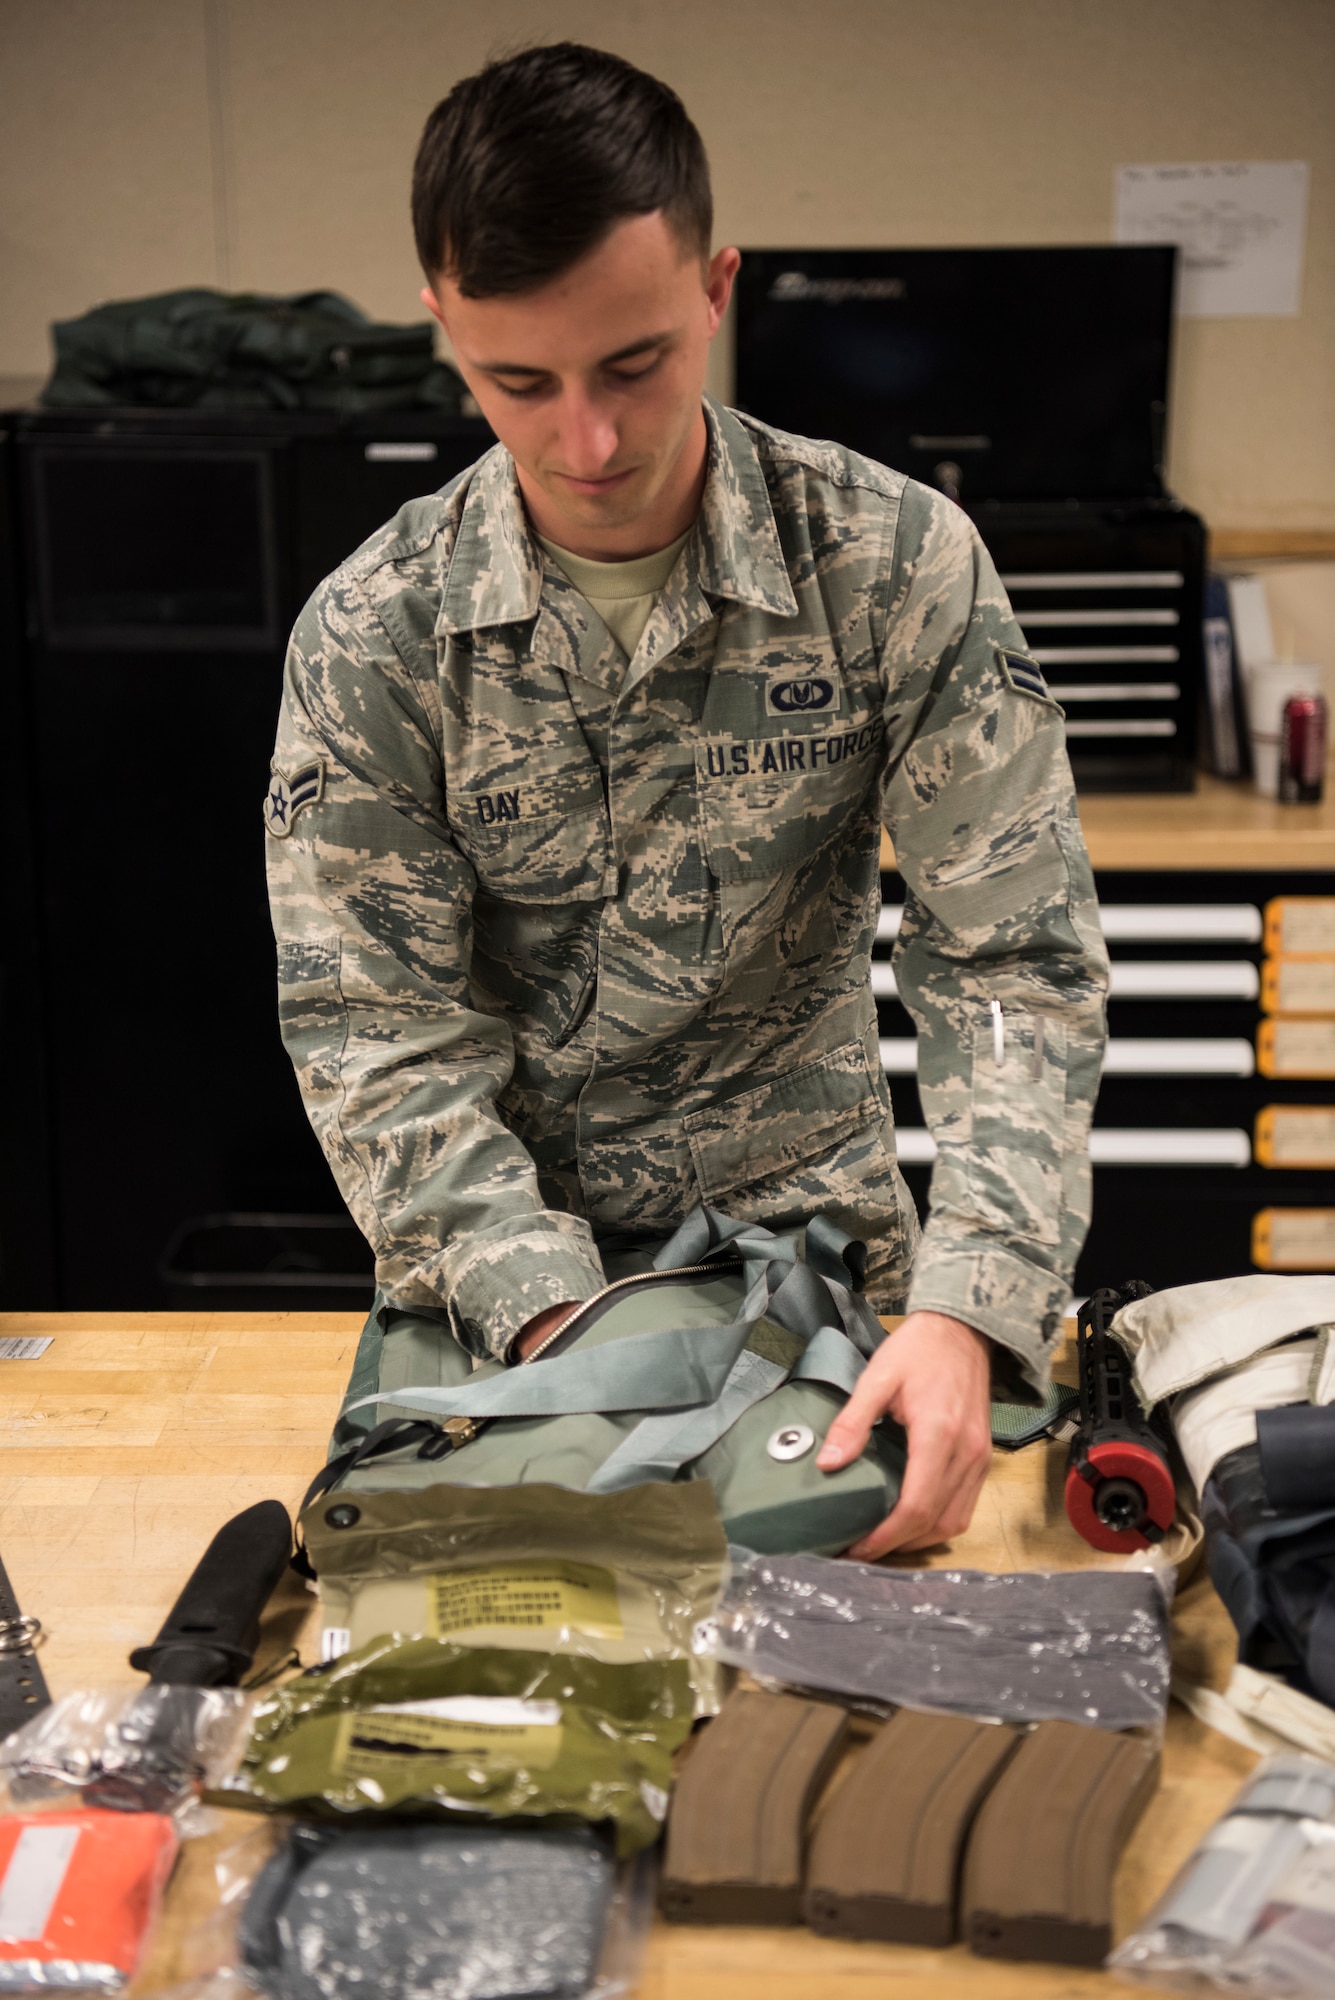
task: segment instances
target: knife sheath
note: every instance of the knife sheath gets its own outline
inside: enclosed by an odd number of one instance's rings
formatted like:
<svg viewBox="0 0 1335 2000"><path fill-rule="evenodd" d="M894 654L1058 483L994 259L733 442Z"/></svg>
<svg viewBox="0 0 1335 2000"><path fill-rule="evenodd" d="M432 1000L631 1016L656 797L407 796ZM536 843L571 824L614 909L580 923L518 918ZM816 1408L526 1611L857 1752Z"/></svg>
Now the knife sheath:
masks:
<svg viewBox="0 0 1335 2000"><path fill-rule="evenodd" d="M1024 1741L980 1809L966 1851L962 1893L962 1932L973 1951L981 1955L1074 1964L1099 1964L1111 1948L1113 1875L1122 1850L1158 1783L1159 1751L1142 1739L1060 1720L1040 1724Z"/></svg>
<svg viewBox="0 0 1335 2000"><path fill-rule="evenodd" d="M925 1946L947 1946L956 1936L956 1895L964 1843L981 1803L1020 1741L1012 1729L967 1718L901 1710L879 1731L823 1806L812 1837L804 1901L805 1922L816 1932L831 1936L885 1940Z"/></svg>
<svg viewBox="0 0 1335 2000"><path fill-rule="evenodd" d="M794 1924L801 1920L803 1866L809 1813L842 1748L849 1721L842 1708L789 1695L740 1688L729 1697L717 1718L697 1737L674 1790L668 1823L661 1905L664 1916L676 1922L767 1925Z"/></svg>

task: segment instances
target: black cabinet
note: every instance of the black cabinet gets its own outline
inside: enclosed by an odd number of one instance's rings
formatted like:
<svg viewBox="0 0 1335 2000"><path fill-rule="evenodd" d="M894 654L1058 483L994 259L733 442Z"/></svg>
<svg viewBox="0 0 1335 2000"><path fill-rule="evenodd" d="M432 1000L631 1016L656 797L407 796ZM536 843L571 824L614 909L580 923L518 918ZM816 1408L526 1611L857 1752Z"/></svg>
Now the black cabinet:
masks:
<svg viewBox="0 0 1335 2000"><path fill-rule="evenodd" d="M7 751L5 916L0 948L0 1298L12 1308L150 1308L170 1303L351 1304L369 1293L369 1256L350 1224L330 1230L342 1205L306 1119L277 1027L260 811L272 752L286 636L300 604L320 580L410 497L437 489L492 442L485 424L395 415L340 428L323 418L228 418L192 412L93 417L23 413L0 419L0 475L7 610L0 698Z"/></svg>

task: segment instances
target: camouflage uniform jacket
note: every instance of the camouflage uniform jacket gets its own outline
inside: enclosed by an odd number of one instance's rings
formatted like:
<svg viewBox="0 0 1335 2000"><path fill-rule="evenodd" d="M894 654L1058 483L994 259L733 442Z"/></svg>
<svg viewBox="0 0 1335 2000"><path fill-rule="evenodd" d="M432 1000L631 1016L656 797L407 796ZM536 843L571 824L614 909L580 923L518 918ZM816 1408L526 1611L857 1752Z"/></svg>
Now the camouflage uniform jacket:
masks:
<svg viewBox="0 0 1335 2000"><path fill-rule="evenodd" d="M789 437L707 402L709 462L701 515L630 661L530 533L509 454L497 446L441 494L410 503L319 589L295 626L266 816L283 1028L316 1133L395 1303L448 1309L455 1335L474 1352L504 1354L532 1314L604 1283L594 1233L668 1233L700 1199L735 1216L785 1226L822 1209L872 1246L868 1290L879 1310L931 1306L978 1326L1041 1381L1088 1218L1087 1131L1103 1047L1106 964L1057 707L1031 661L991 562L963 512L925 488L834 445ZM879 910L879 823L885 820L907 888L895 970L919 1032L921 1096L938 1151L924 1238L899 1171L868 970Z"/></svg>

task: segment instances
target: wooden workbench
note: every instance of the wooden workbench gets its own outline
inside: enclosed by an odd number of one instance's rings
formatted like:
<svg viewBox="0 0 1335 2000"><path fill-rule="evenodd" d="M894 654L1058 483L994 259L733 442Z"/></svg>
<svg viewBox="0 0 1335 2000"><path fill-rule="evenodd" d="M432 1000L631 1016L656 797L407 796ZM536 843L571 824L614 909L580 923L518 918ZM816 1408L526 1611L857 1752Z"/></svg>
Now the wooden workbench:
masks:
<svg viewBox="0 0 1335 2000"><path fill-rule="evenodd" d="M1335 771L1331 769L1323 802L1316 805L1284 805L1257 795L1249 785L1226 782L1201 773L1193 794L1082 794L1079 799L1080 818L1092 864L1096 870L1239 871L1335 870ZM891 842L883 835L882 867L895 867Z"/></svg>
<svg viewBox="0 0 1335 2000"><path fill-rule="evenodd" d="M54 1343L39 1359L0 1362L0 1437L7 1448L0 1497L0 1549L22 1605L48 1628L40 1659L54 1695L86 1685L139 1685L125 1662L130 1647L151 1638L212 1533L242 1506L272 1496L294 1508L319 1463L355 1346L359 1315L0 1314L0 1334L52 1333ZM650 1938L641 1993L650 2000L864 2000L871 1979L893 1983L894 2000L928 2000L963 1988L981 2000L1088 2000L1122 1990L1104 1973L980 1960L964 1952L834 1942L800 1930L695 1929L657 1925ZM1139 1917L1257 1760L1174 1706L1170 1711L1161 1786L1118 1873L1118 1935ZM1062 1448L1037 1445L997 1459L969 1535L925 1561L996 1569L1079 1566L1100 1560L1067 1527L1061 1503ZM208 1906L213 1856L252 1821L228 1812L222 1832L187 1845L171 1888L159 1942L135 1993L157 1992L183 1976L183 1940L193 1915ZM1202 1572L1179 1595L1175 1618L1177 1652L1185 1671L1222 1687L1233 1660L1232 1629ZM314 1602L295 1577L281 1587L266 1623L265 1652L278 1657L296 1642L307 1665L314 1657Z"/></svg>

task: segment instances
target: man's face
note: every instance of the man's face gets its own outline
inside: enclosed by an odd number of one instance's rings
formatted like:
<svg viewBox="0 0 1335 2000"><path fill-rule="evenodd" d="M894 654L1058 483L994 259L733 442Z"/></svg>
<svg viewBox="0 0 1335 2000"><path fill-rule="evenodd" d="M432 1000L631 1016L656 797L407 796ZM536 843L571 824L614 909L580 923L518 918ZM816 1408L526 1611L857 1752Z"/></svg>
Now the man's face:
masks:
<svg viewBox="0 0 1335 2000"><path fill-rule="evenodd" d="M486 418L515 461L525 502L539 532L579 553L610 558L644 553L675 538L693 516L703 475L705 433L701 405L708 346L722 319L740 257L733 249L721 250L707 267L680 243L659 212L623 221L582 261L534 292L477 299L464 297L443 273L422 297L450 335L458 367Z"/></svg>

